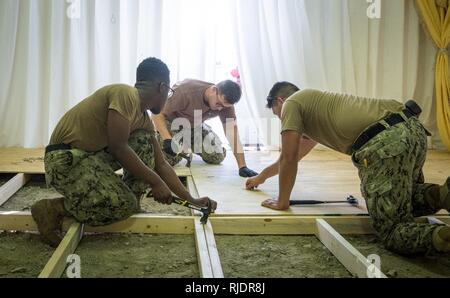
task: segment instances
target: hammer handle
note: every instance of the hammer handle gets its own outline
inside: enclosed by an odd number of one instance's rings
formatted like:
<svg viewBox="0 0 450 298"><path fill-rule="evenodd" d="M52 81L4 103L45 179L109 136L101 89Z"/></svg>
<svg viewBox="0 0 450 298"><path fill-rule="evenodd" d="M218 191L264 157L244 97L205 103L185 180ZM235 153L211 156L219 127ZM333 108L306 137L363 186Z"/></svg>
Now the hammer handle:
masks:
<svg viewBox="0 0 450 298"><path fill-rule="evenodd" d="M290 203L291 207L293 205L317 205L322 204L339 203L349 203L346 201L326 201L308 200L291 200Z"/></svg>

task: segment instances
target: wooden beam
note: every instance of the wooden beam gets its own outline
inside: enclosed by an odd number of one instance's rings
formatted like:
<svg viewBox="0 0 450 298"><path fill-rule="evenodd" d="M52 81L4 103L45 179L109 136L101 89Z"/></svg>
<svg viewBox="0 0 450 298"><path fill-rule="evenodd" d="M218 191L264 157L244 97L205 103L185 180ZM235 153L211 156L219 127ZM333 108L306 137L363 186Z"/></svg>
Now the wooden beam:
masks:
<svg viewBox="0 0 450 298"><path fill-rule="evenodd" d="M382 272L347 241L329 224L323 219L317 219L316 224L317 230L316 235L319 239L333 254L344 266L349 272L355 276L363 278L371 277L372 276L380 278L387 278Z"/></svg>
<svg viewBox="0 0 450 298"><path fill-rule="evenodd" d="M208 224L203 225L204 233L206 237L207 245L211 264L213 272L213 277L216 278L224 278L224 274L222 268L220 258L217 247L211 222L206 223Z"/></svg>
<svg viewBox="0 0 450 298"><path fill-rule="evenodd" d="M209 219L214 230L214 234L231 235L314 235L316 231L316 219L324 219L335 229L341 234L352 234L356 235L373 234L374 230L371 226L371 217L335 216L326 217L300 216L274 217L270 216L248 217L219 217L211 216ZM90 232L119 233L167 234L195 234L193 217L187 216L154 216L146 214L140 214L133 216L126 220L108 226L100 227L90 227L86 226L85 231ZM31 231L36 231L36 226L29 212L5 211L7 212L0 212L0 230ZM450 216L435 216L435 218L447 224L450 223ZM427 218L418 218L417 222L424 222Z"/></svg>
<svg viewBox="0 0 450 298"><path fill-rule="evenodd" d="M188 216L153 216L145 214L138 214L140 215L135 215L125 220L111 225L99 227L95 227L85 226L85 232L104 233L120 233L153 234L194 234L194 225L193 218ZM0 212L0 230L27 231L38 231L30 212L24 212L8 211L6 212ZM62 230L66 231L69 227L70 220L66 220Z"/></svg>
<svg viewBox="0 0 450 298"><path fill-rule="evenodd" d="M211 261L210 259L207 242L203 227L204 226L200 223L200 219L196 218L195 221L195 236L197 255L198 262L200 274L201 278L214 278Z"/></svg>
<svg viewBox="0 0 450 298"><path fill-rule="evenodd" d="M19 173L12 178L6 183L0 187L0 206L1 206L7 201L21 188L29 181L31 177L29 174Z"/></svg>
<svg viewBox="0 0 450 298"><path fill-rule="evenodd" d="M73 223L70 227L65 236L58 247L55 251L43 270L38 277L41 278L60 278L65 269L67 264L67 260L68 256L74 253L83 235L83 225L79 223Z"/></svg>
<svg viewBox="0 0 450 298"><path fill-rule="evenodd" d="M200 216L202 215L200 212L192 210L192 214L197 217L195 218L196 232L196 237L197 249L199 261L199 268L207 274L202 274L202 277L211 278L223 278L224 276L217 247L215 240L213 229L210 220L204 225L200 223ZM195 197L199 197L199 195L194 181L192 177L187 177L187 186L191 194Z"/></svg>
<svg viewBox="0 0 450 298"><path fill-rule="evenodd" d="M210 217L211 224L214 229L215 234L232 235L314 235L316 231L316 224L315 220L318 218L325 218L340 232L346 234L373 234L374 231L371 225L371 221L369 217L358 217L348 216L326 217L304 216L274 216L255 217Z"/></svg>
<svg viewBox="0 0 450 298"><path fill-rule="evenodd" d="M192 217L186 216L151 216L144 214L137 214L123 221L106 226L94 227L86 226L85 232L106 233L126 233L149 234L178 234L183 235L188 234L192 235L194 232L194 222Z"/></svg>

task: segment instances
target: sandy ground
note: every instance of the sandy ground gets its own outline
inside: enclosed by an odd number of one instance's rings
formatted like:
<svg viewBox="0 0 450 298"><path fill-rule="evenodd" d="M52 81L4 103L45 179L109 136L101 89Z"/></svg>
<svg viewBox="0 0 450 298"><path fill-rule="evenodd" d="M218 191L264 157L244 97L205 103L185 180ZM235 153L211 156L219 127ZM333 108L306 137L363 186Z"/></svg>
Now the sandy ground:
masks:
<svg viewBox="0 0 450 298"><path fill-rule="evenodd" d="M79 255L81 260L81 277L171 277L175 278L182 277L186 278L199 277L194 236L188 235L90 235L83 238L78 247L75 253Z"/></svg>
<svg viewBox="0 0 450 298"><path fill-rule="evenodd" d="M46 187L45 179L43 175L34 175L31 181L29 182L16 193L4 204L0 207L0 211L28 211L34 203L42 199L53 199L62 197L56 190Z"/></svg>
<svg viewBox="0 0 450 298"><path fill-rule="evenodd" d="M42 270L54 251L54 249L46 245L41 242L38 235L21 233L12 233L0 232L0 278L33 277L37 277Z"/></svg>
<svg viewBox="0 0 450 298"><path fill-rule="evenodd" d="M401 277L422 278L450 278L450 254L444 254L436 256L431 256L425 257L421 256L411 257L407 257L401 256L385 249L381 243L373 236L346 236L345 238L363 254L363 255L368 256L375 253L381 257L381 271L389 277L394 278L403 278Z"/></svg>
<svg viewBox="0 0 450 298"><path fill-rule="evenodd" d="M351 275L339 262L320 242L316 237L312 236L216 236L216 241L225 277L234 278L252 278L279 277L286 278L290 277L294 278L301 277L305 278L332 277L351 277Z"/></svg>

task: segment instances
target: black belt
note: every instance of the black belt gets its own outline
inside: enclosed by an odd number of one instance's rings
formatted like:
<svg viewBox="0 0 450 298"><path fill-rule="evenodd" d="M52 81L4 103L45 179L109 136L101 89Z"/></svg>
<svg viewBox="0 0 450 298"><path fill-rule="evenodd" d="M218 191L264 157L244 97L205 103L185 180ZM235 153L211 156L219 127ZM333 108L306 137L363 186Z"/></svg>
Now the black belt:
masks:
<svg viewBox="0 0 450 298"><path fill-rule="evenodd" d="M45 148L45 154L49 153L53 151L62 150L68 150L72 149L70 145L64 144L53 144L55 145L50 145Z"/></svg>
<svg viewBox="0 0 450 298"><path fill-rule="evenodd" d="M385 126L378 122L364 131L357 139L354 143L352 147L352 152L356 152L361 148L369 141L374 137L385 130L387 130ZM413 101L408 101L405 106L406 107L402 112L408 119L412 117L418 116L421 114L421 110L419 106ZM383 119L389 126L394 126L405 121L405 119L399 114L392 114Z"/></svg>

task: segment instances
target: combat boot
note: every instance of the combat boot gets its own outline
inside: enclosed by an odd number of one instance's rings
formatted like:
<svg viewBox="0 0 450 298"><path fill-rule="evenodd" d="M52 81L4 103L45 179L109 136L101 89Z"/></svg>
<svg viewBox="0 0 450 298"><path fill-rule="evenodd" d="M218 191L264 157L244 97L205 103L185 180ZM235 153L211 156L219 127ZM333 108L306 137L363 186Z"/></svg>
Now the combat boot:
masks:
<svg viewBox="0 0 450 298"><path fill-rule="evenodd" d="M62 239L62 225L64 217L69 215L64 209L63 198L59 198L57 199L46 199L36 202L31 208L32 216L37 225L40 234L43 241L44 242L53 247L57 247Z"/></svg>

